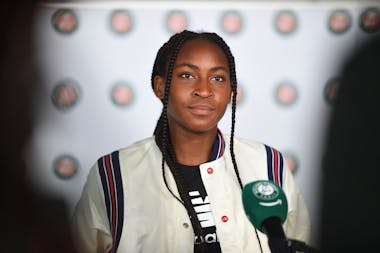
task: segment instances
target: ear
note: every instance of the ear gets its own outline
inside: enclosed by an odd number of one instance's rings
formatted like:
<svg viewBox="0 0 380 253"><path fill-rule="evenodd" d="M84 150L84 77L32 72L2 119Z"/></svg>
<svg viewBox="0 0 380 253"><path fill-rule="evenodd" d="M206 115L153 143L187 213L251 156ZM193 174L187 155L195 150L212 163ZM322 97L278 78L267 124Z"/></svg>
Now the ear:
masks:
<svg viewBox="0 0 380 253"><path fill-rule="evenodd" d="M159 98L161 101L164 97L165 91L165 81L162 77L157 75L157 76L154 77L154 92L157 98Z"/></svg>

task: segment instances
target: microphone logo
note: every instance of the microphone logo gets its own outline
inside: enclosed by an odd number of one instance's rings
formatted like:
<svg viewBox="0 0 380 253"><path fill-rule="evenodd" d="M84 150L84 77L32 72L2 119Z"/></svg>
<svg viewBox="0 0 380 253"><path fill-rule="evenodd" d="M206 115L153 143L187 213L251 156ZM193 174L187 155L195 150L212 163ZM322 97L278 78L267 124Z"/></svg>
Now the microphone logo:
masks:
<svg viewBox="0 0 380 253"><path fill-rule="evenodd" d="M278 187L275 186L272 182L268 181L262 181L257 183L252 187L252 191L255 196L259 199L268 201L273 200L274 200L279 196L279 192Z"/></svg>

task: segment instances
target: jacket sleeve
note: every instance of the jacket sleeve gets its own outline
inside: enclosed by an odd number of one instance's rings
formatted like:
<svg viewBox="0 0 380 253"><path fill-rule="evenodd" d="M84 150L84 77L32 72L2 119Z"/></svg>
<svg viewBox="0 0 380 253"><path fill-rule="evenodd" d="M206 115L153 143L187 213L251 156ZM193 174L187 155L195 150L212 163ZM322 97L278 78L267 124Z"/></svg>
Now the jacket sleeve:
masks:
<svg viewBox="0 0 380 253"><path fill-rule="evenodd" d="M303 196L295 182L292 173L284 162L283 189L286 195L288 202L288 215L286 219L284 224L284 228L286 235L289 239L294 239L299 240L308 244L310 243L311 229L310 219L308 209L304 200Z"/></svg>
<svg viewBox="0 0 380 253"><path fill-rule="evenodd" d="M74 240L78 249L78 252L85 253L104 253L109 251L112 247L112 239L109 228L109 221L108 221L104 195L101 182L97 162L90 170L86 183L85 183L81 197L76 206L72 219L72 225Z"/></svg>

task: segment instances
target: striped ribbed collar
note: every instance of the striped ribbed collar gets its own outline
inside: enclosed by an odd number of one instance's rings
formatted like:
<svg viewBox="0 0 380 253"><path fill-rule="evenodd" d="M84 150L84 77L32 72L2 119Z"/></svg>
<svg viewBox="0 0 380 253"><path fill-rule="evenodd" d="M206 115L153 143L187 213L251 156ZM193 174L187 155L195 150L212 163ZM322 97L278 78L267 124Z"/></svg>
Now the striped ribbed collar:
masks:
<svg viewBox="0 0 380 253"><path fill-rule="evenodd" d="M220 130L218 128L217 130L217 134L216 139L213 145L211 155L209 162L213 161L223 156L225 147L225 142L222 134Z"/></svg>

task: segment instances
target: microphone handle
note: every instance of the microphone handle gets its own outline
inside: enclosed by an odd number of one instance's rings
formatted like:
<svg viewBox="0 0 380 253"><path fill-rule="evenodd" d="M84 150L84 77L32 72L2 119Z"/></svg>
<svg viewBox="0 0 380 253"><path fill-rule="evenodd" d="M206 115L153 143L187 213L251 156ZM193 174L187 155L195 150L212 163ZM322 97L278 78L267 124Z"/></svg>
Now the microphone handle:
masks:
<svg viewBox="0 0 380 253"><path fill-rule="evenodd" d="M280 238L272 237L273 238L268 238L268 244L270 249L272 253L294 253L298 252L311 253L319 253L319 251L318 250L314 248L309 246L303 242L297 240Z"/></svg>
<svg viewBox="0 0 380 253"><path fill-rule="evenodd" d="M310 246L309 246L305 243L304 242L292 239L288 239L288 242L290 246L294 251L298 251L308 253L318 253L320 252L316 249Z"/></svg>
<svg viewBox="0 0 380 253"><path fill-rule="evenodd" d="M318 253L318 250L309 246L304 242L292 239L287 239L284 231L278 217L270 217L263 221L262 228L263 232L268 236L268 243L272 253L294 253L297 251L307 253Z"/></svg>
<svg viewBox="0 0 380 253"><path fill-rule="evenodd" d="M267 235L268 239L268 245L271 251L271 253L295 253L294 249L289 246L291 246L288 241L285 235L285 233L282 227L279 217L274 216L268 218L263 221L262 226L262 231Z"/></svg>
<svg viewBox="0 0 380 253"><path fill-rule="evenodd" d="M282 238L270 237L272 238L268 238L268 243L271 253L296 253L295 249L292 248L289 242L286 238Z"/></svg>
<svg viewBox="0 0 380 253"><path fill-rule="evenodd" d="M262 224L262 229L265 234L270 238L273 238L286 239L285 233L282 227L281 222L279 217L273 216L274 217L270 217L264 220Z"/></svg>

